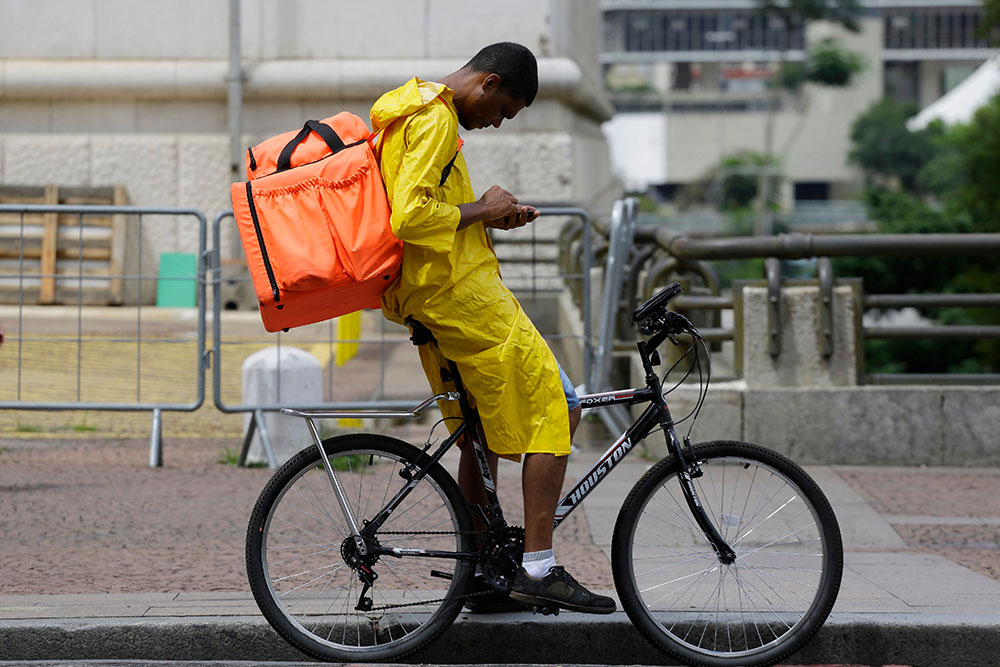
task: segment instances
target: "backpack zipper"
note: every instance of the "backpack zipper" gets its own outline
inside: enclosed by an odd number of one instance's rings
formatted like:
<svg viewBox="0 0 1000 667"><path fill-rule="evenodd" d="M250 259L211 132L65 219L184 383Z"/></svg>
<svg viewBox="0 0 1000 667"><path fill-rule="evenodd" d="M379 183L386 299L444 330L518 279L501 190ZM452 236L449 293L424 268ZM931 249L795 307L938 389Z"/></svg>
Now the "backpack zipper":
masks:
<svg viewBox="0 0 1000 667"><path fill-rule="evenodd" d="M254 171L258 168L252 150L252 146L247 148L248 153L250 165L251 170Z"/></svg>
<svg viewBox="0 0 1000 667"><path fill-rule="evenodd" d="M269 282L272 289L273 296L276 303L280 301L279 291L264 241L255 206L252 197L252 192L251 183L249 180L246 184L247 199L259 246Z"/></svg>

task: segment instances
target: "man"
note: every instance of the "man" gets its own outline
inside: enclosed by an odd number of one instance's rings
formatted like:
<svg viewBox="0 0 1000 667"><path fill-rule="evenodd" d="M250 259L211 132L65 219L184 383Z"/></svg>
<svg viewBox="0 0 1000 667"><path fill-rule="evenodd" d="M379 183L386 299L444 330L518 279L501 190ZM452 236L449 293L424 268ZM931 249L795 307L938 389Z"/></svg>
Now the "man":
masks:
<svg viewBox="0 0 1000 667"><path fill-rule="evenodd" d="M434 83L415 78L382 96L371 109L372 130L382 130L379 162L392 210L391 225L404 247L400 279L383 296L383 311L388 318L401 323L410 317L432 330L439 348L427 345L419 347L424 370L435 391L442 391L441 356L456 363L464 383L481 416L494 478L498 455L518 461L523 455L522 480L525 509L525 555L509 597L527 604L552 606L592 613L610 613L616 608L613 599L589 592L556 564L552 548L553 519L565 472L572 434L580 417L579 401L543 339L502 281L487 228L507 230L535 221L537 210L518 204L517 197L495 184L477 200L471 186L458 135L459 125L466 130L497 127L531 104L537 91L537 64L529 49L517 44L501 43L485 47L466 66ZM463 446L458 480L467 498L480 503L482 486L473 453ZM457 416L452 404L443 404L445 416Z"/></svg>

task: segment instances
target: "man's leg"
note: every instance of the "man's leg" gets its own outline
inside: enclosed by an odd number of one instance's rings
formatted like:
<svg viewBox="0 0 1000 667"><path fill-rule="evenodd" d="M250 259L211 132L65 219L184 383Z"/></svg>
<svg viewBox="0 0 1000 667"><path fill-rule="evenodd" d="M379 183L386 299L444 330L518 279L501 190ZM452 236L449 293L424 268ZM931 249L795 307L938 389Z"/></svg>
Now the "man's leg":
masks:
<svg viewBox="0 0 1000 667"><path fill-rule="evenodd" d="M562 608L589 613L611 613L617 608L612 598L591 593L562 568L556 566L552 546L552 533L556 506L559 500L569 456L557 457L551 454L526 454L522 470L522 481L525 509L525 566L517 574L510 597L527 604ZM569 413L571 437L575 431L581 417L581 407L575 406Z"/></svg>
<svg viewBox="0 0 1000 667"><path fill-rule="evenodd" d="M568 456L557 457L551 454L527 454L524 459L522 470L522 487L525 510L525 552L534 552L552 549L552 535L555 510L560 497L568 460ZM569 411L569 422L571 441L581 417L582 409L578 406Z"/></svg>
<svg viewBox="0 0 1000 667"><path fill-rule="evenodd" d="M466 499L471 504L477 504L485 506L487 502L486 494L477 460L471 444L461 445L461 451L458 475L458 482L461 490ZM487 449L486 454L488 463L493 480L497 484L498 455ZM474 513L477 527L482 528L478 515Z"/></svg>
<svg viewBox="0 0 1000 667"><path fill-rule="evenodd" d="M555 511L560 495L567 465L568 456L559 456L543 453L525 454L522 470L522 482L525 511L525 552L534 552L552 549L552 536Z"/></svg>

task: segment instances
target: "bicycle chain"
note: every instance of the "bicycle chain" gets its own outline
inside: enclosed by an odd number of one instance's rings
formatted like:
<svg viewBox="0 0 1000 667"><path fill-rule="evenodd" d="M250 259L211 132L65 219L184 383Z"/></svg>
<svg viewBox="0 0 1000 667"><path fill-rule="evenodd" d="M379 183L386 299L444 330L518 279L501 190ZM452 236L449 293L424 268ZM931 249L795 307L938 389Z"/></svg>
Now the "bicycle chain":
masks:
<svg viewBox="0 0 1000 667"><path fill-rule="evenodd" d="M414 606L419 606L434 603L444 602L450 599L460 600L493 594L495 591L483 591L475 593L469 593L457 596L453 596L448 598L443 598L427 600L417 602L383 606L384 607L373 607L370 611L384 611L392 609Z"/></svg>
<svg viewBox="0 0 1000 667"><path fill-rule="evenodd" d="M394 605L388 605L380 607L374 607L369 611L384 611L392 609L423 605L444 602L450 599L465 600L471 598L490 595L496 591L481 591L479 592L471 593L445 598L426 600L410 603L405 603ZM487 531L379 531L378 535L483 535Z"/></svg>
<svg viewBox="0 0 1000 667"><path fill-rule="evenodd" d="M377 535L481 535L485 533L485 531L378 531Z"/></svg>

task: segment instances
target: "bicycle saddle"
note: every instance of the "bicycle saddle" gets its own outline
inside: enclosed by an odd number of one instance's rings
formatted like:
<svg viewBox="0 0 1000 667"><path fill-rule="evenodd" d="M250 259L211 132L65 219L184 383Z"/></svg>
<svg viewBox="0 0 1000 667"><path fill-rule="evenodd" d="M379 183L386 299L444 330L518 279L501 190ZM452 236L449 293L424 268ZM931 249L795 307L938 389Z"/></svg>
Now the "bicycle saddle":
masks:
<svg viewBox="0 0 1000 667"><path fill-rule="evenodd" d="M429 329L418 321L411 317L406 317L404 323L410 327L411 331L410 339L414 346L419 346L431 342L436 343L436 340Z"/></svg>

